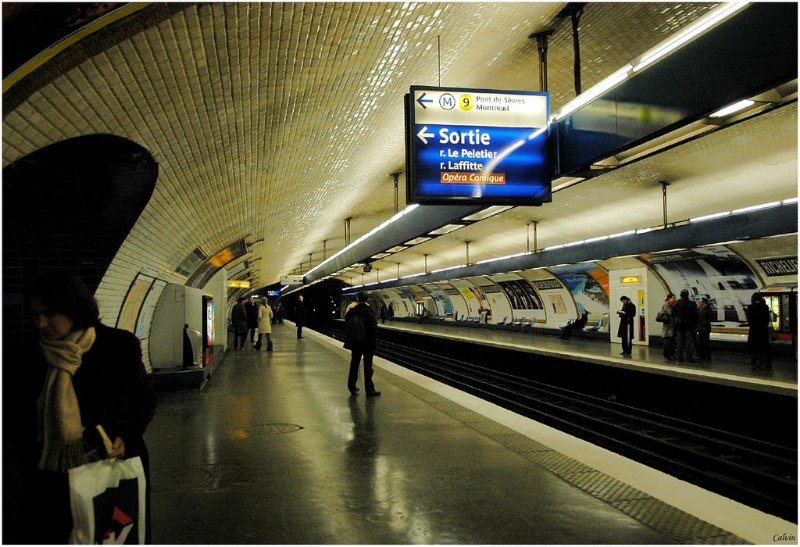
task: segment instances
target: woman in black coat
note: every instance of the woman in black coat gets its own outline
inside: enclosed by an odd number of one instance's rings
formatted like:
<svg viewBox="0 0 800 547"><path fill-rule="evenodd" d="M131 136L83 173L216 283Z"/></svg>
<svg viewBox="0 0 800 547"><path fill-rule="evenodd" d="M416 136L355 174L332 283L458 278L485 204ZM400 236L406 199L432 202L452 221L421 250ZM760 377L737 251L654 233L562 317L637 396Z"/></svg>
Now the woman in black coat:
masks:
<svg viewBox="0 0 800 547"><path fill-rule="evenodd" d="M26 377L21 383L20 435L24 485L23 515L32 543L67 543L72 527L67 470L104 457L128 458L140 455L147 479L147 506L149 514L149 473L148 456L143 435L155 412L156 397L143 366L139 341L132 333L100 324L96 301L77 276L52 274L40 278L27 295L26 301L38 331L38 340L27 347L20 356L25 362ZM102 425L112 442L112 450L107 454L95 425ZM148 513L146 520L148 531L150 522Z"/></svg>
<svg viewBox="0 0 800 547"><path fill-rule="evenodd" d="M751 355L751 370L765 370L771 367L770 344L770 328L772 321L772 313L764 300L760 294L754 293L751 298L751 304L747 311L747 317L749 325L747 344L747 348Z"/></svg>

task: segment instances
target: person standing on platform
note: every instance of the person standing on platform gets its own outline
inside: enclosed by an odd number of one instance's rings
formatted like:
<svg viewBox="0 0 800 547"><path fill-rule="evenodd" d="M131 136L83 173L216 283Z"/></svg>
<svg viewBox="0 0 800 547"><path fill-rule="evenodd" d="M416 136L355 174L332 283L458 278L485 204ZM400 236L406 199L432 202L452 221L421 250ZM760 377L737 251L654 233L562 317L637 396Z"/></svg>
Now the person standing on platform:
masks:
<svg viewBox="0 0 800 547"><path fill-rule="evenodd" d="M260 352L262 335L265 334L267 343L266 351L273 351L273 345L271 337L271 329L273 317L273 313L272 309L267 302L266 298L263 298L258 307L257 315L258 321L258 338L254 348Z"/></svg>
<svg viewBox="0 0 800 547"><path fill-rule="evenodd" d="M347 385L351 394L355 395L359 390L357 385L359 365L363 355L364 369L364 385L366 392L366 396L378 396L382 393L376 390L372 379L373 375L373 359L377 346L378 327L377 320L373 311L368 304L369 294L362 291L357 294L357 304L348 310L345 316L346 332L344 348L351 350L351 358Z"/></svg>
<svg viewBox="0 0 800 547"><path fill-rule="evenodd" d="M710 339L712 315L712 311L709 305L707 297L701 297L698 305L697 334L697 351L698 359L702 361L711 359L710 344Z"/></svg>
<svg viewBox="0 0 800 547"><path fill-rule="evenodd" d="M143 435L156 410L156 394L150 383L143 363L139 341L132 333L104 325L100 321L97 303L90 291L76 275L59 273L41 275L27 291L25 302L38 332L38 340L26 345L10 364L19 369L7 373L20 375L14 383L15 403L10 438L20 442L23 479L21 512L27 540L34 544L67 544L73 527L69 488L68 470L99 459L140 457L146 476L145 542L150 542L150 479L148 454ZM113 442L108 452L96 428L101 425Z"/></svg>
<svg viewBox="0 0 800 547"><path fill-rule="evenodd" d="M390 303L388 309L388 315L389 321L393 321L394 319L395 312L394 311L393 303Z"/></svg>
<svg viewBox="0 0 800 547"><path fill-rule="evenodd" d="M676 358L678 362L695 362L694 349L694 338L697 325L698 313L697 306L693 301L689 300L689 291L685 289L680 292L680 298L672 308L673 324L676 342Z"/></svg>
<svg viewBox="0 0 800 547"><path fill-rule="evenodd" d="M284 309L283 304L282 302L278 302L275 308L275 319L278 325L283 325L283 321Z"/></svg>
<svg viewBox="0 0 800 547"><path fill-rule="evenodd" d="M306 317L306 313L303 295L299 295L297 301L295 308L295 321L297 328L297 339L302 339L302 329L304 325Z"/></svg>
<svg viewBox="0 0 800 547"><path fill-rule="evenodd" d="M241 297L237 299L237 303L234 307L231 314L231 319L234 335L234 349L239 349L243 350L247 335L248 323L247 313L245 307L245 298Z"/></svg>
<svg viewBox="0 0 800 547"><path fill-rule="evenodd" d="M245 309L247 316L247 327L249 340L254 346L255 344L256 332L259 326L258 319L258 302L251 298L246 300Z"/></svg>
<svg viewBox="0 0 800 547"><path fill-rule="evenodd" d="M634 326L633 322L636 312L636 307L627 296L623 296L619 299L622 303L622 308L617 313L620 318L620 323L617 336L621 338L623 352L620 354L626 357L632 356L632 342Z"/></svg>
<svg viewBox="0 0 800 547"><path fill-rule="evenodd" d="M385 305L382 301L380 304L379 314L380 318L382 324L385 324L386 319L387 315L387 310Z"/></svg>
<svg viewBox="0 0 800 547"><path fill-rule="evenodd" d="M772 313L763 298L758 293L754 293L751 298L751 304L747 310L747 317L749 325L747 344L748 351L751 355L751 370L768 370L771 366L770 345L770 330L772 319Z"/></svg>
<svg viewBox="0 0 800 547"><path fill-rule="evenodd" d="M675 303L675 294L669 293L666 297L665 302L658 314L655 321L662 323L663 355L668 361L675 361L675 343L673 323L672 310Z"/></svg>
<svg viewBox="0 0 800 547"><path fill-rule="evenodd" d="M589 310L584 309L580 316L576 320L562 328L562 331L559 337L564 340L569 340L570 336L573 331L580 331L584 328L587 323L588 319Z"/></svg>

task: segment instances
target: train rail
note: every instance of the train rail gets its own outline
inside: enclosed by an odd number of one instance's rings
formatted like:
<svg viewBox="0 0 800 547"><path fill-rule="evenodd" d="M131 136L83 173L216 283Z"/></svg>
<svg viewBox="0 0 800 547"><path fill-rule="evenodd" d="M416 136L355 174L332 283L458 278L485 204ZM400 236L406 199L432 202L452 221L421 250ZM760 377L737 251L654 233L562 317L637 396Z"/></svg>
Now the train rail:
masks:
<svg viewBox="0 0 800 547"><path fill-rule="evenodd" d="M622 403L536 380L518 372L512 373L488 366L388 341L382 339L377 354L407 368L618 453L692 483L773 515L795 522L797 517L797 447L789 447ZM322 333L341 340L341 331L331 328Z"/></svg>

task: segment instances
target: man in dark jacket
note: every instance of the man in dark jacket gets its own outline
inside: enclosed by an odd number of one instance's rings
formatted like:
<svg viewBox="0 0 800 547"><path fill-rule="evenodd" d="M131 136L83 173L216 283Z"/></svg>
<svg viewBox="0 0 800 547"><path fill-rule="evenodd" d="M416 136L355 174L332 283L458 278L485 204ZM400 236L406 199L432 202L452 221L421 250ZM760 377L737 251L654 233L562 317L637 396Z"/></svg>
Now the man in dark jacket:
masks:
<svg viewBox="0 0 800 547"><path fill-rule="evenodd" d="M349 310L345 316L346 323L352 327L348 330L360 330L362 328L352 329L353 325L360 321L363 326L363 332L345 339L345 348L352 350L348 379L348 388L353 396L360 390L356 387L358 376L359 364L363 354L364 366L364 383L367 396L377 396L382 393L376 390L372 380L373 372L373 358L377 344L378 327L376 318L373 311L367 303L369 296L367 292L359 292L357 298L358 304Z"/></svg>
<svg viewBox="0 0 800 547"><path fill-rule="evenodd" d="M246 301L245 308L247 319L247 328L250 342L255 345L255 337L258 326L258 304L251 298Z"/></svg>
<svg viewBox="0 0 800 547"><path fill-rule="evenodd" d="M757 292L751 296L751 304L747 310L747 317L749 325L747 344L747 348L751 355L751 370L764 370L769 369L771 365L770 350L770 336L769 331L772 320L772 315L770 310L763 298Z"/></svg>
<svg viewBox="0 0 800 547"><path fill-rule="evenodd" d="M680 298L675 304L672 309L673 325L676 342L676 359L680 362L686 361L691 362L695 362L694 351L694 337L697 326L698 314L697 304L689 299L689 291L685 289L680 292Z"/></svg>
<svg viewBox="0 0 800 547"><path fill-rule="evenodd" d="M622 308L617 313L620 318L620 322L617 336L621 338L622 348L623 350L621 354L626 357L630 357L632 353L633 323L636 312L636 307L627 296L623 296L619 299L622 303Z"/></svg>
<svg viewBox="0 0 800 547"><path fill-rule="evenodd" d="M302 339L302 329L305 323L306 313L303 295L299 295L297 301L294 312L294 318L297 329L297 339Z"/></svg>

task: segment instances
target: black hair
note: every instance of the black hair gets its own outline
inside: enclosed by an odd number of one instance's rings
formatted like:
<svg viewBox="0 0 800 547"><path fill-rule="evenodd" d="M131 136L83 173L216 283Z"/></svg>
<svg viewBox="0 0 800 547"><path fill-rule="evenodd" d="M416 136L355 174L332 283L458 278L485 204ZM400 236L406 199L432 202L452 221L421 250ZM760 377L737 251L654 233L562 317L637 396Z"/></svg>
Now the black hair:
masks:
<svg viewBox="0 0 800 547"><path fill-rule="evenodd" d="M362 291L357 294L357 301L361 303L367 302L369 298L369 293L364 291Z"/></svg>
<svg viewBox="0 0 800 547"><path fill-rule="evenodd" d="M97 303L93 295L77 275L62 271L53 271L43 273L35 278L27 288L25 296L26 303L29 307L32 300L37 300L51 312L64 315L73 320L73 329L82 329L95 326L99 323L99 311Z"/></svg>
<svg viewBox="0 0 800 547"><path fill-rule="evenodd" d="M760 293L754 293L751 298L751 303L755 303L760 301L764 299Z"/></svg>

